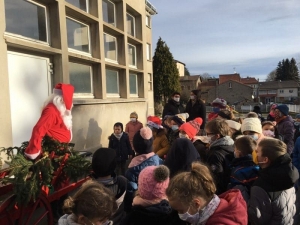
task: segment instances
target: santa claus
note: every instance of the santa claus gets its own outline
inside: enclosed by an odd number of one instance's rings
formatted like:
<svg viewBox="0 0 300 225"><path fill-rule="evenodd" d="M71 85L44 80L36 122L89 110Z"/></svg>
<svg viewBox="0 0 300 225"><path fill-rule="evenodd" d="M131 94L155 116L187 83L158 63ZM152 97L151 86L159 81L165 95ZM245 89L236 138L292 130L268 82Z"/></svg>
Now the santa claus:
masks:
<svg viewBox="0 0 300 225"><path fill-rule="evenodd" d="M72 137L72 117L71 112L74 89L73 85L58 83L53 90L53 94L49 96L44 105L41 116L36 125L34 126L29 144L25 151L25 155L30 159L36 159L42 152L41 146L42 140L44 136L48 136L58 141L63 143L67 143L71 141Z"/></svg>

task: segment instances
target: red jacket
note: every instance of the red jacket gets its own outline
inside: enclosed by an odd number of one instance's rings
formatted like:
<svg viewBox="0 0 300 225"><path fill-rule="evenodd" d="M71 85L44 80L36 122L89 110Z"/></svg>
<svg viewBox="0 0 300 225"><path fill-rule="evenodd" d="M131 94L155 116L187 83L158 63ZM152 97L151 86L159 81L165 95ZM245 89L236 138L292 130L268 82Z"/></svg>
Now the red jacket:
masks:
<svg viewBox="0 0 300 225"><path fill-rule="evenodd" d="M227 191L220 195L219 196L220 200L221 200L219 205L218 207L212 216L207 220L206 225L247 225L248 223L247 206L242 196L240 191L236 189L232 189Z"/></svg>
<svg viewBox="0 0 300 225"><path fill-rule="evenodd" d="M25 151L25 153L29 158L34 159L41 153L41 143L44 136L46 135L53 138L55 140L65 143L70 142L71 138L71 130L68 130L64 123L59 111L53 103L49 103L43 110L40 118L35 126L34 126L29 144Z"/></svg>

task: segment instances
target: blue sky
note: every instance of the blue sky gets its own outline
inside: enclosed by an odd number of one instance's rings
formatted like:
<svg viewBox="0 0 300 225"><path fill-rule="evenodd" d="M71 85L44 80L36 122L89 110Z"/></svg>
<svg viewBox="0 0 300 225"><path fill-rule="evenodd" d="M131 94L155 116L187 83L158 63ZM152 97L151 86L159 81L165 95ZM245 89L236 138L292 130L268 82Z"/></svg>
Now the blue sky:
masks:
<svg viewBox="0 0 300 225"><path fill-rule="evenodd" d="M262 82L282 59L294 57L300 63L300 0L229 0L225 1L219 0L188 0L184 1L174 0L150 0L159 13L152 17L152 25L153 53L155 50L157 41L160 36L166 42L175 59L184 62L192 75L207 73L216 77L220 74L229 74L235 71L243 77L249 76L259 78Z"/></svg>

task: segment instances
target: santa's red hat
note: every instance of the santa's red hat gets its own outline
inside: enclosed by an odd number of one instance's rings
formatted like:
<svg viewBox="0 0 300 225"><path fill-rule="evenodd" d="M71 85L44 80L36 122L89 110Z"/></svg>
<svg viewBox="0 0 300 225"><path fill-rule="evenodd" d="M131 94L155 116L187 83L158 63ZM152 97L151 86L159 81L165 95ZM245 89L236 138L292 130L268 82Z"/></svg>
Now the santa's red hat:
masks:
<svg viewBox="0 0 300 225"><path fill-rule="evenodd" d="M60 95L62 96L67 110L71 110L73 97L74 89L74 87L70 84L68 84L58 83L53 90L53 93L56 94Z"/></svg>
<svg viewBox="0 0 300 225"><path fill-rule="evenodd" d="M164 127L160 124L162 124L162 122L160 118L156 116L148 116L147 119L147 125L151 127L153 127L157 129L161 129Z"/></svg>

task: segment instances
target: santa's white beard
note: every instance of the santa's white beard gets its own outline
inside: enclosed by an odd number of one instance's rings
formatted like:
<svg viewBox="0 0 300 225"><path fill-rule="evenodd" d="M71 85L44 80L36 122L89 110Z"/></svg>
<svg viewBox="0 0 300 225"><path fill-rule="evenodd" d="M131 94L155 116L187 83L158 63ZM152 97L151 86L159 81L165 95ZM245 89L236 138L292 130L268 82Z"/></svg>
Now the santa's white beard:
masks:
<svg viewBox="0 0 300 225"><path fill-rule="evenodd" d="M52 102L56 107L59 111L63 120L64 123L68 130L71 130L72 128L72 117L71 110L67 110L62 97L63 96L52 94L46 101L44 104L44 107L48 104Z"/></svg>

